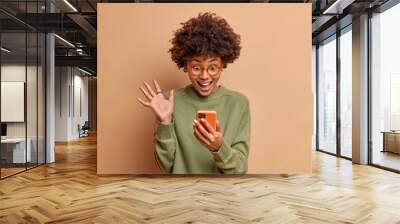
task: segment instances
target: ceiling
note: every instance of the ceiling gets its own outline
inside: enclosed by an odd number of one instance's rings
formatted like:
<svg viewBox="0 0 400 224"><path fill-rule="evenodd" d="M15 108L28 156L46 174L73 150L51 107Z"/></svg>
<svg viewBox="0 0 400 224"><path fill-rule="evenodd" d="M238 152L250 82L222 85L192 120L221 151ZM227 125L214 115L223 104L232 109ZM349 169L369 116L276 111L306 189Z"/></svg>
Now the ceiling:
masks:
<svg viewBox="0 0 400 224"><path fill-rule="evenodd" d="M17 32L24 32L26 28L31 31L48 32L55 32L60 38L55 38L56 50L56 65L64 65L85 67L96 73L97 41L97 3L102 2L124 3L131 2L155 2L159 3L174 2L198 2L200 1L160 0L156 0L152 1L148 0L47 0L47 8L46 5L46 0L33 1L9 0L1 0L0 5L0 22L2 32L15 34L7 34L4 38L11 38L7 41L14 41L14 47L20 44L24 47L21 38L22 35ZM301 3L308 2L312 3L312 27L313 43L317 43L336 32L337 27L344 27L351 23L352 17L358 15L363 12L376 8L388 0L337 0L339 4L335 3L335 0L255 0L248 1L238 0L209 0L204 2L246 2L259 3L263 2L276 3ZM72 46L61 39L62 38L75 46Z"/></svg>

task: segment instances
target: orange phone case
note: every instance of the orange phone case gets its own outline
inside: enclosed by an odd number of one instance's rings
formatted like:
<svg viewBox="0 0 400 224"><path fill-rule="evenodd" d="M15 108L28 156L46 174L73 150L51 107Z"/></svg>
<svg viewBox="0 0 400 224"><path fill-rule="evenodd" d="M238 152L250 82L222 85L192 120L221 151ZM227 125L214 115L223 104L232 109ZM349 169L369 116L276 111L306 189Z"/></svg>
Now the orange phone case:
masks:
<svg viewBox="0 0 400 224"><path fill-rule="evenodd" d="M218 112L214 111L201 110L196 112L196 119L198 119L205 118L212 127L216 130L216 123L217 117L217 113Z"/></svg>

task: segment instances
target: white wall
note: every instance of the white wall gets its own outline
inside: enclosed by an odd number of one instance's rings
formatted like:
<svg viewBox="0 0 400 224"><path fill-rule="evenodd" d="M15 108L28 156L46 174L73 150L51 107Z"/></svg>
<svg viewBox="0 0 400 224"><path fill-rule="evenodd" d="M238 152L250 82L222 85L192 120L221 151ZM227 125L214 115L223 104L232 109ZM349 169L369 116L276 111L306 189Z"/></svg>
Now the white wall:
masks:
<svg viewBox="0 0 400 224"><path fill-rule="evenodd" d="M88 77L86 76L84 77L80 75L83 74L79 72L77 76L75 72L74 79L74 94L73 99L75 100L72 116L73 114L72 125L73 129L72 127L71 133L74 138L77 138L79 134L77 128L78 124L83 125L85 121L88 121Z"/></svg>
<svg viewBox="0 0 400 224"><path fill-rule="evenodd" d="M36 76L36 66L27 66L26 69L25 65L12 64L7 65L1 65L1 81L7 82L10 81L26 82L25 78L26 74L26 70L27 68L27 73L30 86L36 86L36 81L32 76ZM29 124L28 125L28 137L30 137L29 134L34 132L36 136L36 124L31 124L31 122L36 122L37 116L36 118L36 113L31 113L31 111L36 111L36 88L27 88L27 104L31 102L35 101L35 104L27 105L29 108L27 112L28 120ZM7 122L7 137L25 137L25 122ZM31 132L30 127L33 127L32 131ZM6 108L2 108L2 110L6 110Z"/></svg>
<svg viewBox="0 0 400 224"><path fill-rule="evenodd" d="M1 68L1 81L17 81L26 82L25 78L26 72L25 68L26 70L25 63L24 65L12 64L7 65L2 65ZM7 137L25 137L25 123L23 122L10 122L12 123L7 123ZM29 66L28 67L28 74L33 74L29 71L33 69L31 68L33 67ZM2 108L3 111L7 108Z"/></svg>
<svg viewBox="0 0 400 224"><path fill-rule="evenodd" d="M67 141L79 138L78 128L78 124L83 125L88 119L88 77L75 68L69 67L56 67L55 102L55 121L56 125L55 138L56 141Z"/></svg>
<svg viewBox="0 0 400 224"><path fill-rule="evenodd" d="M55 141L68 141L68 131L69 127L68 123L69 111L69 102L68 104L69 97L68 92L69 94L69 87L70 81L69 68L65 67L56 67L55 70Z"/></svg>
<svg viewBox="0 0 400 224"><path fill-rule="evenodd" d="M0 89L1 89L1 108L4 108L4 110L1 110L1 122L24 122L25 120L24 116L25 106L25 82L6 82L2 81Z"/></svg>
<svg viewBox="0 0 400 224"><path fill-rule="evenodd" d="M36 163L36 157L39 158L39 163L44 163L44 153L45 141L44 136L45 132L44 127L45 123L44 118L44 81L43 79L44 75L41 66L34 66L28 65L26 68L25 64L3 64L1 67L1 82L22 82L26 83L26 108L23 109L27 116L27 120L24 122L7 122L7 138L24 138L26 134L28 139L30 139L32 155L32 161ZM1 108L4 111L10 108ZM40 153L38 157L36 153ZM7 97L6 95L1 97Z"/></svg>

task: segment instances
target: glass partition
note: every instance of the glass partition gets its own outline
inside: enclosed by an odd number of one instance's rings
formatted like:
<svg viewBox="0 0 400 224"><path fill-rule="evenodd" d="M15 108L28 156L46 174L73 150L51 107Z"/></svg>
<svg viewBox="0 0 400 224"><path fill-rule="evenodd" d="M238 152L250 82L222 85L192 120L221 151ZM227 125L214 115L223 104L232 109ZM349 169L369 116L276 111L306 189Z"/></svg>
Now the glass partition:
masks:
<svg viewBox="0 0 400 224"><path fill-rule="evenodd" d="M336 37L335 35L319 45L318 50L318 113L318 149L327 152L336 154Z"/></svg>
<svg viewBox="0 0 400 224"><path fill-rule="evenodd" d="M1 141L0 148L0 177L1 179L37 166L45 162L45 63L46 56L45 47L46 42L45 34L16 18L17 16L23 16L25 12L32 13L40 13L44 12L44 1L0 1L0 7L5 8L14 12L16 17L13 17L14 13L6 14L0 11L0 45L1 49L0 64L1 69L0 78L0 91L1 95L0 100Z"/></svg>
<svg viewBox="0 0 400 224"><path fill-rule="evenodd" d="M400 171L400 65L399 61L400 43L400 33L398 28L398 24L400 20L400 5L397 5L379 14L375 14L371 19L371 33L372 47L371 64L372 68L371 75L371 102L372 106L371 117L372 122L371 127L372 146L371 159L372 164L395 170Z"/></svg>
<svg viewBox="0 0 400 224"><path fill-rule="evenodd" d="M38 59L38 47L37 49L38 36L36 32L28 32L27 35L27 79L26 83L27 87L26 109L27 113L27 141L28 145L27 150L31 152L30 155L31 157L29 162L28 160L27 167L29 168L37 165L38 155L38 144L37 137L38 127L37 125L38 119L37 120L38 115L38 101L37 103L38 93L37 83L38 77L38 65L37 67Z"/></svg>
<svg viewBox="0 0 400 224"><path fill-rule="evenodd" d="M37 142L38 153L37 160L39 165L44 164L46 159L45 142L45 98L45 92L46 94L45 87L46 87L45 82L46 81L45 76L46 55L45 48L46 43L45 34L41 33L38 33L38 49L37 80L37 95L38 93L37 100L38 103L37 108L37 129L38 127Z"/></svg>
<svg viewBox="0 0 400 224"><path fill-rule="evenodd" d="M340 123L341 121L340 129L341 127L340 136L341 141L340 153L343 157L352 158L352 37L351 26L349 26L342 31L340 38Z"/></svg>
<svg viewBox="0 0 400 224"><path fill-rule="evenodd" d="M1 123L2 129L1 146L1 172L2 178L26 170L26 162L31 162L31 152L26 140L26 112L25 108L26 92L26 79L27 69L26 62L27 58L26 45L26 32L21 32L17 33L1 33L1 45L2 49L1 56L1 88Z"/></svg>

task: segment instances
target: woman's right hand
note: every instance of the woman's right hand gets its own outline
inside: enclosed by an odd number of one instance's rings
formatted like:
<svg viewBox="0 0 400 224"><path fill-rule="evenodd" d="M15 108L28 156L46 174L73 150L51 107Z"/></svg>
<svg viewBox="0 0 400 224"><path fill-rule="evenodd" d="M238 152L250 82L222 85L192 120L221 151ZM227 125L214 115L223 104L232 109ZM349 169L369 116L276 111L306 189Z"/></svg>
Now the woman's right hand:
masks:
<svg viewBox="0 0 400 224"><path fill-rule="evenodd" d="M163 96L162 90L160 86L156 80L153 80L154 84L156 90L154 91L150 85L146 82L143 83L145 87L141 86L140 87L141 90L148 100L148 102L147 102L143 100L138 97L137 100L143 105L152 109L159 121L164 124L168 124L172 122L172 118L174 103L174 92L172 88L169 92L169 98L167 99Z"/></svg>

